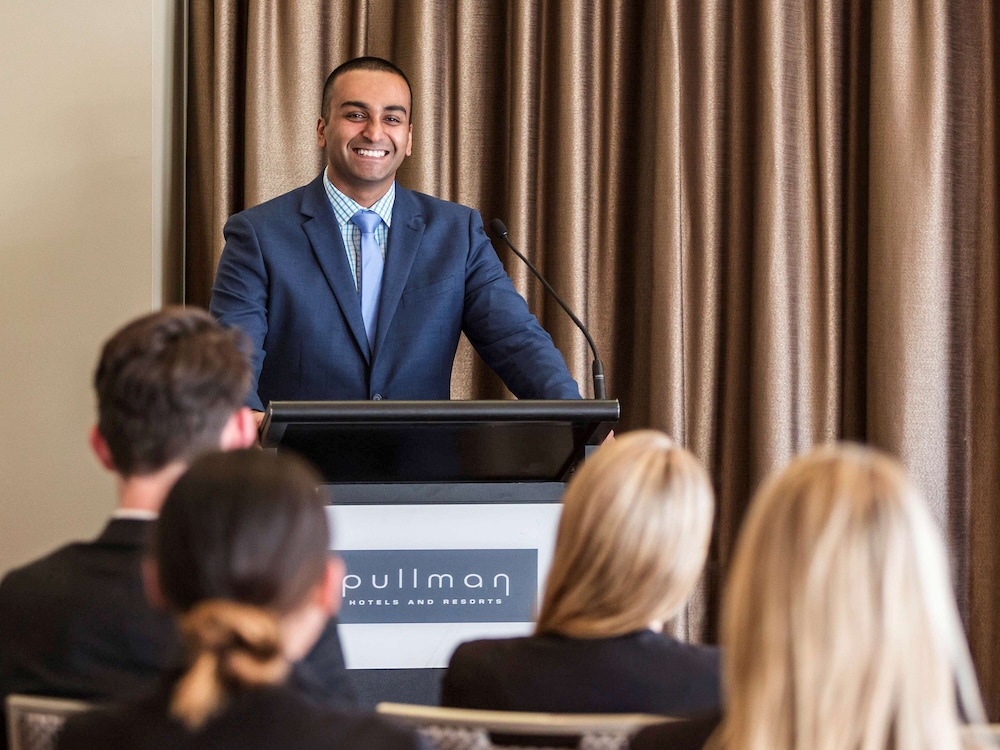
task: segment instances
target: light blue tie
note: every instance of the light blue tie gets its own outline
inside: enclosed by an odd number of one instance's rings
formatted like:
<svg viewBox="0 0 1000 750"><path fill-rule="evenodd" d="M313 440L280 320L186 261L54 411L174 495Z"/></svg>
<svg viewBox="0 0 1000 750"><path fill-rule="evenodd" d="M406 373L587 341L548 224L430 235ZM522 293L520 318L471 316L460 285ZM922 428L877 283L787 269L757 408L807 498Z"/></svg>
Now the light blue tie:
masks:
<svg viewBox="0 0 1000 750"><path fill-rule="evenodd" d="M355 213L350 220L361 230L361 280L360 285L361 309L370 349L373 350L378 318L378 308L384 261L381 250L375 237L375 231L382 221L380 215L375 212L363 209Z"/></svg>

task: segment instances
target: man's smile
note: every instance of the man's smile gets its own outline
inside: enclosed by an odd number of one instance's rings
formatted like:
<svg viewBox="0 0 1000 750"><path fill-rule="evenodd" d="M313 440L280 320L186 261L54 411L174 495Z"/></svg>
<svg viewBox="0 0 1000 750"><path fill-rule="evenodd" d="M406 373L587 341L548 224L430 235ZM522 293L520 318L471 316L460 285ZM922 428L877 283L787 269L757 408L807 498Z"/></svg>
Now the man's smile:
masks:
<svg viewBox="0 0 1000 750"><path fill-rule="evenodd" d="M383 158L389 154L388 150L353 148L354 152L362 156L366 157Z"/></svg>

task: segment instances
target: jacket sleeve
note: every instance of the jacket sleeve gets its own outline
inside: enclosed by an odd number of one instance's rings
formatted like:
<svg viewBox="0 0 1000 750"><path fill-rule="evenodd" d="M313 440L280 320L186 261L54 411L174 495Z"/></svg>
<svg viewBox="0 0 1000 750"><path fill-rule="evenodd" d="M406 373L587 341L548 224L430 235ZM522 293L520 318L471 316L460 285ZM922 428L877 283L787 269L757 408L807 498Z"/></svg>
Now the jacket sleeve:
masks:
<svg viewBox="0 0 1000 750"><path fill-rule="evenodd" d="M240 328L248 338L252 383L246 403L253 410L264 411L264 406L258 394L258 383L265 354L264 343L268 328L267 315L268 275L255 229L245 213L239 213L229 218L224 229L226 242L220 260L211 296L210 311L224 326Z"/></svg>
<svg viewBox="0 0 1000 750"><path fill-rule="evenodd" d="M514 395L520 399L580 399L579 387L569 372L564 359L549 335L541 326L513 285L485 232L480 214L471 210L469 230L470 253L467 261L463 329L471 343L489 367L497 373Z"/></svg>

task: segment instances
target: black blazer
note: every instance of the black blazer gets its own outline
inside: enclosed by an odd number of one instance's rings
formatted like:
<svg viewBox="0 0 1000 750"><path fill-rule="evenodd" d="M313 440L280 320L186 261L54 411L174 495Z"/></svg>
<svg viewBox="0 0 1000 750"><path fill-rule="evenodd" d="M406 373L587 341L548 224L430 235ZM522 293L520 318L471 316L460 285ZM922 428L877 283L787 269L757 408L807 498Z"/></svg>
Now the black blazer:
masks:
<svg viewBox="0 0 1000 750"><path fill-rule="evenodd" d="M631 750L701 750L714 732L720 722L721 716L718 712L700 717L662 724L657 724L644 728L633 737L630 746Z"/></svg>
<svg viewBox="0 0 1000 750"><path fill-rule="evenodd" d="M96 540L70 544L32 563L10 572L0 583L0 700L10 693L38 694L101 701L131 701L147 693L158 684L164 669L174 666L179 655L179 641L172 616L151 609L145 598L139 567L153 522L113 518ZM343 660L335 619L331 621L313 650L293 672L293 683L315 702L348 707L357 703ZM0 738L0 748L6 747L6 732Z"/></svg>
<svg viewBox="0 0 1000 750"><path fill-rule="evenodd" d="M609 713L649 713L675 716L719 710L720 704L719 652L716 648L687 644L648 630L612 638L582 639L550 635L498 640L482 640L461 644L453 654L442 684L441 704L445 706L487 709L552 712Z"/></svg>
<svg viewBox="0 0 1000 750"><path fill-rule="evenodd" d="M71 717L67 722L57 744L58 750L91 750L98 747L107 750L188 750L209 749L306 750L418 750L422 745L414 732L375 716L343 712L317 706L303 698L299 692L285 687L269 687L246 691L237 695L218 716L212 718L199 730L192 732L168 715L169 690L164 690L131 707L91 712Z"/></svg>
<svg viewBox="0 0 1000 750"><path fill-rule="evenodd" d="M512 284L485 231L478 211L396 186L373 352L369 350L357 294L337 220L320 175L308 184L230 217L224 228L225 242L212 291L210 310L224 325L243 329L249 340L254 383L246 404L261 411L270 400L448 399L456 348L463 332L482 358L518 398L579 398L579 390L558 350Z"/></svg>

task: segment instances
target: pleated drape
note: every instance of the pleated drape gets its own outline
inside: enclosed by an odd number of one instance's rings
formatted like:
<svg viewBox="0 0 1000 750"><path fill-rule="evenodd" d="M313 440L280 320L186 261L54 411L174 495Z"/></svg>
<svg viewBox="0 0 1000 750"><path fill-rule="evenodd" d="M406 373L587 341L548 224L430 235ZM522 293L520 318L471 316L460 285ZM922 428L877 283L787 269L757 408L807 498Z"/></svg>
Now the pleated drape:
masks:
<svg viewBox="0 0 1000 750"><path fill-rule="evenodd" d="M487 221L496 215L591 328L607 366L609 393L623 402L623 428L663 428L696 453L713 472L720 501L709 572L679 629L691 637L713 639L721 582L746 504L762 477L813 443L840 438L867 441L900 457L926 492L952 551L956 587L991 717L1000 719L1000 652L995 634L1000 604L1000 255L997 243L997 150L998 14L991 0L592 0L584 3L541 0L190 0L187 192L187 300L206 305L227 215L309 181L323 167L314 134L323 79L336 64L361 53L386 56L405 68L414 86L414 153L398 174L403 185L479 208ZM511 275L566 357L574 376L589 390L590 354L582 337L521 266L497 245ZM506 391L464 345L454 370L453 397L499 397Z"/></svg>

